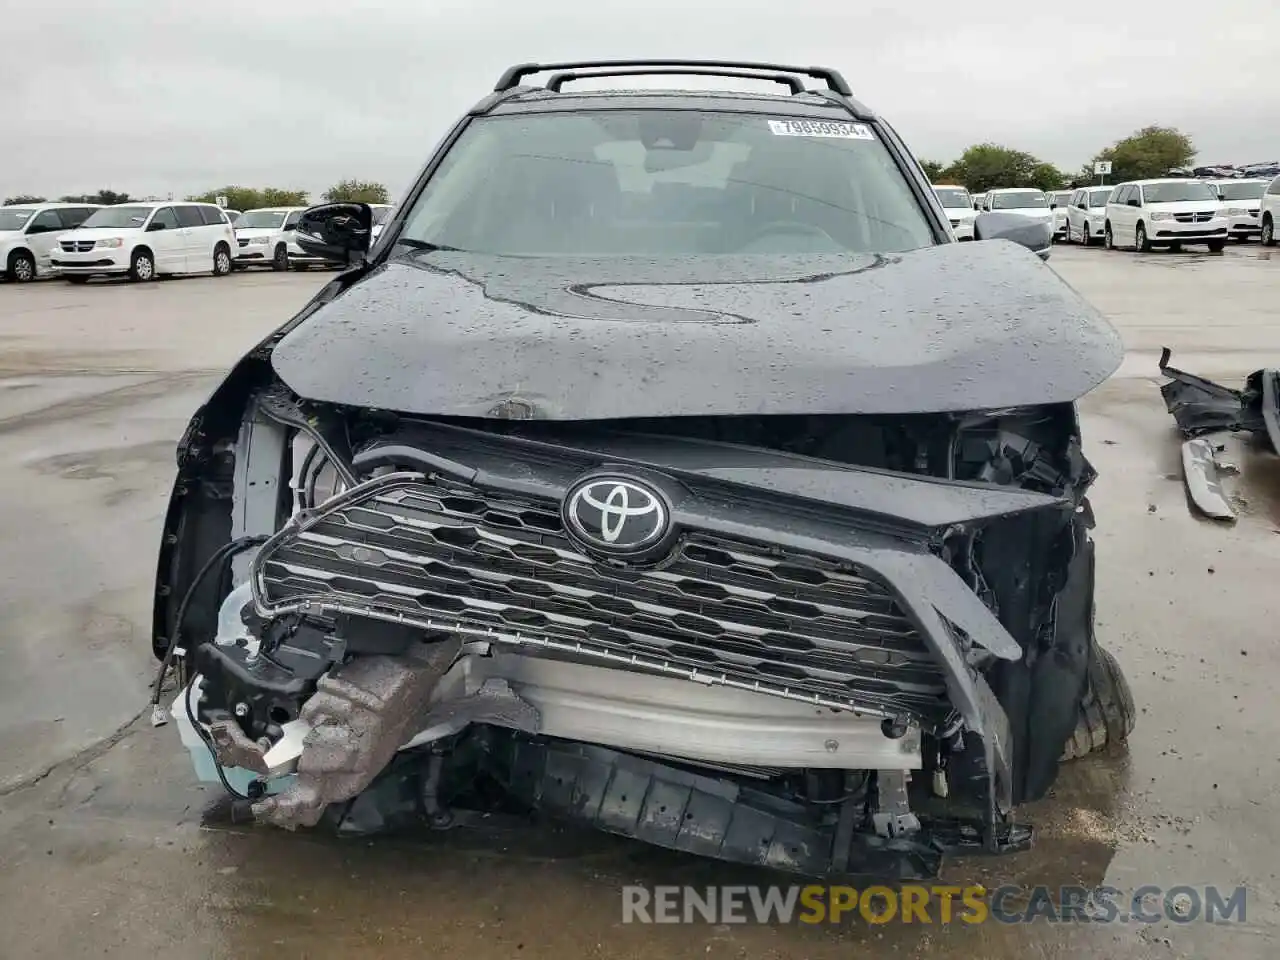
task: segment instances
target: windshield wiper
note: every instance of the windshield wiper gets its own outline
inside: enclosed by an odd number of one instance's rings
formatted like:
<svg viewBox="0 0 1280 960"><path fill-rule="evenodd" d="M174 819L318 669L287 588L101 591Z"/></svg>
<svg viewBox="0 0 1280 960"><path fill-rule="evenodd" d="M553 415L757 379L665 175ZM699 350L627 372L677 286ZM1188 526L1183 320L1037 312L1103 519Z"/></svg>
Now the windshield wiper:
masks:
<svg viewBox="0 0 1280 960"><path fill-rule="evenodd" d="M448 245L433 243L412 238L401 237L396 239L396 245L404 245L416 251L427 252L467 252L459 248Z"/></svg>

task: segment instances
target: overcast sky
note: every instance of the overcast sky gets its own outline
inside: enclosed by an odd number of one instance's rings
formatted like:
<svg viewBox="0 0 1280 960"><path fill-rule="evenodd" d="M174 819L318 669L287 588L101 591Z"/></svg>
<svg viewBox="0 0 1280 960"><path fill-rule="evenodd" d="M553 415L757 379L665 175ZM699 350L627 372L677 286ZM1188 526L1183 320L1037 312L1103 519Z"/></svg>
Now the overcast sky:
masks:
<svg viewBox="0 0 1280 960"><path fill-rule="evenodd" d="M0 197L27 191L50 196L108 188L141 194L185 194L230 183L305 188L316 194L341 177L375 179L399 192L455 117L491 88L502 68L517 61L632 56L723 57L837 65L859 96L889 119L922 159L949 160L970 143L991 139L1075 170L1099 148L1149 122L1176 126L1192 134L1202 163L1267 161L1280 158L1280 1L1223 0L1207 5L1130 0L1089 4L980 0L960 5L932 0L629 0L218 0L212 3L144 0L44 0L5 7L0 82L6 104L0 160Z"/></svg>

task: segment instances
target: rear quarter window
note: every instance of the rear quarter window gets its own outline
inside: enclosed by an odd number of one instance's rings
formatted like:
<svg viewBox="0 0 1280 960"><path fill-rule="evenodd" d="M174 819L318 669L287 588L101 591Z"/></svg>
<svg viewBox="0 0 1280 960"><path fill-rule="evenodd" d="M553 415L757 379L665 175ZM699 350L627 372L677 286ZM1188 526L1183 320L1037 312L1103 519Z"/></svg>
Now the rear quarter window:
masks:
<svg viewBox="0 0 1280 960"><path fill-rule="evenodd" d="M201 206L198 209L205 225L215 225L227 223L227 219L223 211L215 207Z"/></svg>

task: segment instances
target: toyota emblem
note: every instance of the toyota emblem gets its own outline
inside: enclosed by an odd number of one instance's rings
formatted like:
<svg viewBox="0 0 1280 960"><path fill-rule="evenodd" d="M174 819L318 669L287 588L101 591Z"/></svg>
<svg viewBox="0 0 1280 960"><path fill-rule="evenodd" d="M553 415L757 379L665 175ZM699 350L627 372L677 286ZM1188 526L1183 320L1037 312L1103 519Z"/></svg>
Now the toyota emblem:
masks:
<svg viewBox="0 0 1280 960"><path fill-rule="evenodd" d="M564 500L563 519L569 531L585 545L599 552L609 554L634 554L661 542L670 530L670 517L666 503L657 490L638 481L610 476L596 476L579 482L570 489Z"/></svg>

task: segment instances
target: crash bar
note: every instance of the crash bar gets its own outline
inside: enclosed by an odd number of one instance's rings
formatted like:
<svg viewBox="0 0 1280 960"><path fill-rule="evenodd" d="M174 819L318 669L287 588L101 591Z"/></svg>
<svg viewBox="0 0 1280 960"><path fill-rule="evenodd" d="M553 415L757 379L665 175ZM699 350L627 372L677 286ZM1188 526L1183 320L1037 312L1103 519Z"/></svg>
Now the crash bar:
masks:
<svg viewBox="0 0 1280 960"><path fill-rule="evenodd" d="M620 68L692 68L705 69L712 75L741 76L741 73L720 73L724 70L749 71L774 74L782 73L806 76L823 81L831 91L846 97L852 97L852 91L844 77L836 69L819 66L800 66L748 61L708 60L607 60L542 63L524 63L513 66L504 71L494 88L494 92L503 92L518 86L525 77L535 73Z"/></svg>

